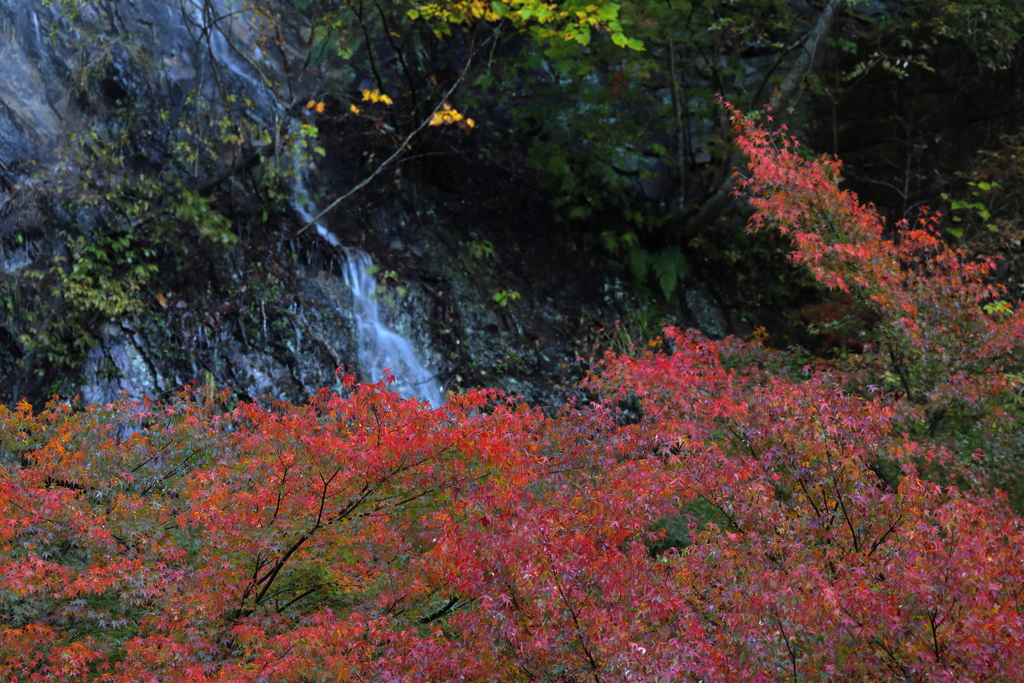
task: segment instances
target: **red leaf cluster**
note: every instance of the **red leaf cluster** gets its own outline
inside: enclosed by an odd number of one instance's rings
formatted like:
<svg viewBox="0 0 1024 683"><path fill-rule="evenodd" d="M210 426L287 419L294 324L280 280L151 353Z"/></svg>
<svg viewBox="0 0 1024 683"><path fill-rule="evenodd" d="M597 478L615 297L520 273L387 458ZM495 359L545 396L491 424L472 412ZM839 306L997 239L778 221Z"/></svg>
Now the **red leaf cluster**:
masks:
<svg viewBox="0 0 1024 683"><path fill-rule="evenodd" d="M26 404L0 411L0 679L26 681L775 681L779 680L1018 681L1024 678L1024 527L1002 494L986 483L991 454L1019 442L1018 361L1024 315L1011 305L988 306L1000 293L982 280L991 265L966 263L923 222L888 235L876 214L837 187L838 161L802 159L785 134L771 134L736 115L740 146L748 158L755 226L785 230L794 240L794 257L826 285L843 290L875 312L876 349L844 365L797 368L787 354L731 338L717 343L670 327L655 351L609 356L587 385L603 401L550 416L488 390L453 397L440 409L398 398L382 385L353 385L347 398L323 390L304 406L244 404L223 414L209 392L185 393L169 406L129 402L77 411L57 401L37 415ZM638 401L641 418L620 425L619 405ZM968 440L951 427L979 424Z"/></svg>

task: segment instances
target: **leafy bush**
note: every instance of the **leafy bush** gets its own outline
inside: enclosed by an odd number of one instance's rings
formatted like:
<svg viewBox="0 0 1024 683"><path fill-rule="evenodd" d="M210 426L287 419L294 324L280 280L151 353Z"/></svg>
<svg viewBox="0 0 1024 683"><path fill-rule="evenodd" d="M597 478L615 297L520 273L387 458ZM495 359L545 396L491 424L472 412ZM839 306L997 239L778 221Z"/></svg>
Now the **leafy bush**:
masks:
<svg viewBox="0 0 1024 683"><path fill-rule="evenodd" d="M1024 525L987 479L989 457L1010 465L1008 438L1019 442L1016 395L1024 313L1008 305L985 309L997 292L982 283L988 264L967 264L923 223L886 239L878 215L836 187L838 161L803 160L785 134L770 134L736 114L758 226L784 230L794 239L794 257L824 283L847 292L875 311L874 345L846 365L797 366L787 354L732 338L717 342L671 328L643 354L609 355L585 385L603 400L550 415L486 389L453 397L438 410L346 377L346 398L323 390L303 406L246 404L222 414L219 395L185 392L173 404L127 403L81 411L56 402L36 416L27 404L0 410L0 624L0 675L18 680L584 680L738 680L1016 681L1024 674L1021 589L1024 573ZM972 439L992 451L990 456L957 438L967 423L981 425ZM677 530L684 519L686 542L666 543L663 526Z"/></svg>

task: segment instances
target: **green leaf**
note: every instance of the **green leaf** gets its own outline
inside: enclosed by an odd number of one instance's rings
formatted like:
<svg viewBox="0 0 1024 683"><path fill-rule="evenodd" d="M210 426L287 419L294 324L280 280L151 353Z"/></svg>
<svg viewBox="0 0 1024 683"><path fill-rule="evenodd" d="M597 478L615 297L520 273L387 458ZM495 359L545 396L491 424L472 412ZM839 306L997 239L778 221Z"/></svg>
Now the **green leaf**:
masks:
<svg viewBox="0 0 1024 683"><path fill-rule="evenodd" d="M999 300L988 303L983 306L985 313L991 316L997 316L1012 313L1013 307L1010 303L1004 300Z"/></svg>
<svg viewBox="0 0 1024 683"><path fill-rule="evenodd" d="M641 247L634 247L630 250L629 257L629 261L630 269L636 281L642 283L646 279L648 272L651 258L649 252Z"/></svg>
<svg viewBox="0 0 1024 683"><path fill-rule="evenodd" d="M598 13L597 18L602 21L608 22L617 19L621 5L614 3L608 3L610 4L603 5Z"/></svg>
<svg viewBox="0 0 1024 683"><path fill-rule="evenodd" d="M600 237L603 247L609 252L613 254L617 253L619 249L619 242L617 237L614 232L610 230L607 230L600 233Z"/></svg>
<svg viewBox="0 0 1024 683"><path fill-rule="evenodd" d="M652 261L651 266L659 285L666 300L670 299L677 285L684 277L688 268L687 260L678 247L670 247L657 254Z"/></svg>

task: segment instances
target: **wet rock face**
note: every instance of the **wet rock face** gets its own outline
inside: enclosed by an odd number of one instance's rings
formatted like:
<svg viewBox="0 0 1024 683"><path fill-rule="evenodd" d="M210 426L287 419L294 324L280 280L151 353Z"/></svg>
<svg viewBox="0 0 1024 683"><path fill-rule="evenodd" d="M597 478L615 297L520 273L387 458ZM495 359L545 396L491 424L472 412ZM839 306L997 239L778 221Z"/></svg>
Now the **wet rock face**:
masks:
<svg viewBox="0 0 1024 683"><path fill-rule="evenodd" d="M40 4L7 0L0 5L0 20L6 28L5 39L0 45L0 61L4 66L4 78L0 80L0 158L8 167L43 157L50 157L66 132L64 122L70 120L74 114L70 99L57 85L67 81L70 72L67 51L57 48L51 49L46 34L53 17L51 12Z"/></svg>
<svg viewBox="0 0 1024 683"><path fill-rule="evenodd" d="M62 5L33 0L0 0L0 218L0 404L26 397L39 403L54 393L103 404L123 397L161 397L190 382L230 389L241 399L271 396L300 402L323 386L341 390L337 368L375 382L374 370L360 368L352 291L342 275L346 248L358 245L376 260L380 321L408 341L445 390L487 385L523 394L534 404L559 405L583 371L577 357L596 348L579 333L585 319L596 329L632 314L634 303L605 301L601 287L620 273L609 274L568 240L555 241L547 213L528 189L499 209L481 209L480 195L513 194L508 177L495 178L475 196L429 186L429 173L397 190L385 186L329 217L329 231L295 232L306 220L284 204L268 211L256 185L231 175L246 164L286 163L281 148L260 147L242 160L214 155L185 170L172 153L176 120L188 109L190 90L213 103L206 115L216 120L221 86L251 99L250 123L281 131L302 117L303 96L289 110L224 43L228 36L252 58L259 54L244 14L212 30L220 5L189 0L83 3L76 21L58 15ZM76 195L88 182L68 183L85 161L104 161L102 147L123 138L132 125L132 156L112 180L137 181L142 174L175 179L230 220L237 244L217 243L188 232L166 245L149 235L181 219L174 207L124 220L100 203L111 185L93 184L90 202ZM59 272L71 272L79 255L100 236L123 249L152 248L157 270L143 279L125 313L107 314L101 300L87 316L54 292ZM366 176L363 153L330 138L329 126L322 126L320 142L328 148L321 177L308 190L336 196ZM337 90L349 91L361 83L353 66L330 65ZM82 157L68 154L70 135L95 135L96 147ZM286 19L289 41L284 52L300 50L298 19ZM469 245L490 239L497 247L494 257L473 256ZM54 322L75 315L80 324L52 334ZM48 344L77 359L57 367ZM139 184L131 199L144 202L151 187ZM720 331L721 321L712 314L707 323ZM272 60L261 62L272 73L279 67Z"/></svg>
<svg viewBox="0 0 1024 683"><path fill-rule="evenodd" d="M323 387L343 389L335 369L347 367L356 356L351 292L340 275L324 269L296 267L287 285L250 277L246 283L206 298L167 297L168 306L139 319L103 325L99 343L88 352L77 391L87 403L105 404L125 396L167 396L180 386L191 382L229 389L239 398L269 397L299 402Z"/></svg>
<svg viewBox="0 0 1024 683"><path fill-rule="evenodd" d="M142 0L95 5L79 3L80 13L75 23L60 15L61 4L27 0L3 0L0 4L0 21L6 29L4 39L0 44L0 61L4 69L4 78L0 79L0 158L8 167L31 161L39 163L53 162L56 150L65 143L67 135L80 132L89 112L83 101L97 95L109 106L120 100L142 101L155 108L180 102L193 85L196 73L191 57L197 47L186 21L189 2L178 4Z"/></svg>
<svg viewBox="0 0 1024 683"><path fill-rule="evenodd" d="M729 333L730 328L724 312L705 287L698 286L687 288L684 297L687 305L696 322L696 326L709 337L713 339L721 339Z"/></svg>
<svg viewBox="0 0 1024 683"><path fill-rule="evenodd" d="M92 128L102 141L119 133L119 103L134 102L149 126L139 156L158 159L170 133L157 112L183 107L185 93L209 75L191 36L200 22L185 5L141 1L85 8L81 20L103 36L93 51L47 34L55 15L40 3L7 1L0 5L17 38L0 46L15 76L0 80L0 162L0 390L0 403L26 397L38 403L55 393L101 404L127 397L166 397L187 382L231 389L239 399L268 396L300 402L323 386L342 390L336 370L354 373L363 381L377 381L373 370L360 368L352 291L342 275L346 249L313 233L294 241L295 216L276 214L233 247L214 247L194 240L160 258L160 269L138 294L141 311L115 317L92 316L76 338L58 340L68 348L83 347L79 365L54 371L37 346L47 324L69 313L66 303L50 300L56 256L71 264L76 256L65 235L71 228L88 241L104 229L107 218L95 205L61 199L51 168L58 163L69 136ZM565 368L576 354L564 325L566 301L533 297L526 284L532 273L494 272L493 264L466 263L461 208L403 206L402 198L383 195L371 215L360 213L334 226L346 245L362 244L378 261L378 299L381 323L410 341L418 356L447 389L487 383L525 394L536 402L556 403ZM514 287L523 292L523 301L507 311L493 301L494 291ZM248 77L244 69L227 69L221 74L241 84ZM235 183L242 211L259 211ZM68 36L78 29L58 21L56 35ZM475 269L489 271L486 280Z"/></svg>
<svg viewBox="0 0 1024 683"><path fill-rule="evenodd" d="M170 271L165 263L145 291L137 293L143 304L141 313L105 320L95 316L82 332L93 339L59 340L70 347L79 344L87 348L75 373L53 382L45 352L31 359L39 330L62 311L61 301L51 301L53 314L26 315L25 309L47 300L56 256L74 263L64 231L71 226L88 240L109 219L91 205L58 201L59 190L48 169L60 161L71 136L93 131L101 145L121 134L126 108L143 121L134 152L140 159L163 163L173 117L160 114L181 110L191 89L216 89L208 54L219 45L200 41L218 7L188 0L161 2L148 0L82 5L75 21L57 15L62 5L29 0L0 0L0 23L5 29L0 51L0 279L0 399L5 403L26 396L39 401L51 392L77 393L88 403L105 403L126 396L162 395L189 381L230 388L243 398L266 395L300 401L322 386L341 387L333 372L355 360L350 293L337 267L307 268L265 240L253 252L248 245L196 259L196 269L189 273L180 250ZM220 76L231 88L250 76L234 65L219 65ZM242 20L221 26L243 44L248 34ZM273 263L248 260L254 252Z"/></svg>

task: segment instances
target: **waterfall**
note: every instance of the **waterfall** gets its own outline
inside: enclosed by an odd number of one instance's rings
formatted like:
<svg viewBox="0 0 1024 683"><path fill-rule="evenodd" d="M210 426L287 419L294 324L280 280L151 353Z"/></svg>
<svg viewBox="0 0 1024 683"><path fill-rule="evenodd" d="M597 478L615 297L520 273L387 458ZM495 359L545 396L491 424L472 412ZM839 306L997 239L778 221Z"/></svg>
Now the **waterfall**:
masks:
<svg viewBox="0 0 1024 683"><path fill-rule="evenodd" d="M264 68L272 66L263 62L263 54L256 45L244 41L238 36L255 36L254 28L246 15L247 11L243 3L236 7L236 0L213 1L208 5L202 0L190 0L192 7L192 20L198 33L196 37L201 43L204 39L210 51L214 67L219 66L227 69L237 80L235 84L243 89L245 95L255 103L255 112L265 114L275 111L281 111L282 107L272 88L260 72L259 61ZM251 52L253 60L243 56L243 52ZM236 44L232 45L230 38L235 38Z"/></svg>
<svg viewBox="0 0 1024 683"><path fill-rule="evenodd" d="M292 198L291 205L302 221L303 225L310 223L315 215L314 205L306 188L305 174L306 170L302 163L301 149L297 144L292 156L294 175L291 179L292 187ZM341 243L338 237L319 222L314 224L318 235L327 241L331 246L340 247Z"/></svg>
<svg viewBox="0 0 1024 683"><path fill-rule="evenodd" d="M200 38L205 36L214 61L227 68L242 81L258 91L265 89L265 84L251 72L251 66L243 63L230 45L226 34L232 34L232 26L237 19L232 0L227 1L223 9L214 4L207 8L202 1L193 0L193 19L201 31ZM226 28L220 24L227 24Z"/></svg>
<svg viewBox="0 0 1024 683"><path fill-rule="evenodd" d="M349 247L343 272L345 282L352 290L358 338L357 347L359 368L370 380L379 380L387 368L396 379L391 388L407 397L412 397L428 402L436 408L443 403L440 385L434 375L421 363L408 340L390 329L381 321L378 302L375 296L376 282L373 276L374 266L369 254Z"/></svg>
<svg viewBox="0 0 1024 683"><path fill-rule="evenodd" d="M396 379L390 388L408 398L415 398L429 403L435 408L444 403L439 382L419 359L409 340L389 328L382 322L378 301L375 296L376 282L373 276L375 269L372 259L366 252L353 248L344 248L346 259L342 267L344 281L352 293L357 336L357 364L364 381L380 381L386 368ZM307 165L303 163L301 146L297 143L291 154L295 172L291 181L292 196L291 205L304 224L309 224L316 212L316 208L306 188ZM334 247L339 247L342 243L333 232L318 222L314 225L318 234Z"/></svg>

